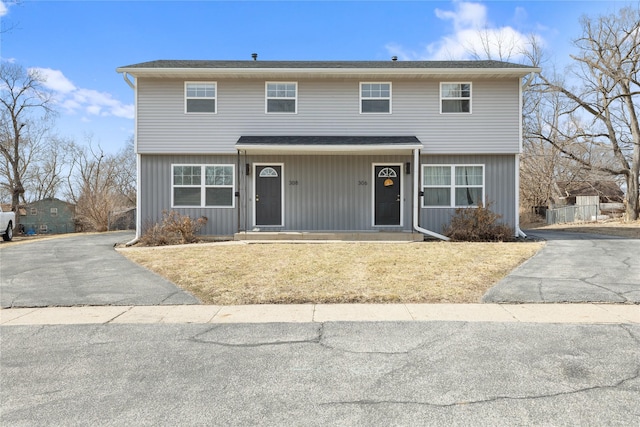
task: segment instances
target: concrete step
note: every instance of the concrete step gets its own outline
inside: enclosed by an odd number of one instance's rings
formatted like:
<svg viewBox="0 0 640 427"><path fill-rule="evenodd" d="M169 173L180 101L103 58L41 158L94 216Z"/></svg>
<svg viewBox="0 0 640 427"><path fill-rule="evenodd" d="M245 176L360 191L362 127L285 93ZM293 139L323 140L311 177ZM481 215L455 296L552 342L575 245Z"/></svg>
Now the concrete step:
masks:
<svg viewBox="0 0 640 427"><path fill-rule="evenodd" d="M382 241L405 242L416 242L424 240L424 236L420 233L408 232L383 232L371 231L353 232L304 232L284 231L280 232L260 231L253 231L249 232L239 232L234 235L234 240L241 241L262 241L266 240L279 241Z"/></svg>

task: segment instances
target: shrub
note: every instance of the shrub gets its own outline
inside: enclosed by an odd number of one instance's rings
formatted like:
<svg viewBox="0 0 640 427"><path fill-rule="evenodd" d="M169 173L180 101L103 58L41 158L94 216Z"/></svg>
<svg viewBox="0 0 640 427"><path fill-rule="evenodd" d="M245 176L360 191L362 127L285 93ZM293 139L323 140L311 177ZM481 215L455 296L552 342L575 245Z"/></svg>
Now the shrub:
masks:
<svg viewBox="0 0 640 427"><path fill-rule="evenodd" d="M460 208L456 209L455 214L452 218L449 226L445 227L444 234L449 237L454 241L470 241L474 242L483 241L490 241L490 242L514 240L514 234L512 229L504 223L497 222L502 216L493 212L489 209L490 203L485 207L480 202L477 208Z"/></svg>
<svg viewBox="0 0 640 427"><path fill-rule="evenodd" d="M180 214L174 211L162 211L163 217L161 223L155 223L147 227L141 237L140 241L143 245L152 246L193 243L197 241L196 233L209 221L204 216L194 220L188 216Z"/></svg>

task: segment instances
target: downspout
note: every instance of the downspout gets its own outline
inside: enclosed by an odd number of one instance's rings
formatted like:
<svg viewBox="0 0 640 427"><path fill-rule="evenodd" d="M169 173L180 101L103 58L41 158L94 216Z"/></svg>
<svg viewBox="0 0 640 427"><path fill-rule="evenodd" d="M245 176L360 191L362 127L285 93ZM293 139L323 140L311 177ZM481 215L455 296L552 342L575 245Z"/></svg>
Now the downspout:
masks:
<svg viewBox="0 0 640 427"><path fill-rule="evenodd" d="M515 218L515 229L517 237L527 238L527 235L520 229L519 218L519 205L520 199L519 195L520 191L519 192L520 186L520 176L519 172L520 168L520 155L516 153L515 160L516 175L515 178L515 187L516 191L515 198L516 202L515 203L516 207Z"/></svg>
<svg viewBox="0 0 640 427"><path fill-rule="evenodd" d="M517 237L527 238L527 236L520 228L519 218L520 190L520 155L523 151L523 131L522 127L523 111L523 92L527 89L534 79L534 73L530 73L527 81L523 83L521 82L519 93L519 115L520 119L519 132L519 153L515 155L515 233Z"/></svg>
<svg viewBox="0 0 640 427"><path fill-rule="evenodd" d="M419 160L419 149L414 149L413 187L414 191L413 204L413 228L420 233L446 241L450 241L450 238L432 231L423 228L419 226L419 208L423 196L420 195L419 186L419 173L420 169Z"/></svg>
<svg viewBox="0 0 640 427"><path fill-rule="evenodd" d="M124 80L131 89L134 90L134 102L136 105L134 109L135 113L134 120L134 149L136 153L136 233L134 239L126 243L125 246L131 246L135 244L140 240L141 234L141 196L140 198L141 190L140 186L141 168L140 154L138 154L137 145L137 86L129 79L129 75L124 71L122 74Z"/></svg>

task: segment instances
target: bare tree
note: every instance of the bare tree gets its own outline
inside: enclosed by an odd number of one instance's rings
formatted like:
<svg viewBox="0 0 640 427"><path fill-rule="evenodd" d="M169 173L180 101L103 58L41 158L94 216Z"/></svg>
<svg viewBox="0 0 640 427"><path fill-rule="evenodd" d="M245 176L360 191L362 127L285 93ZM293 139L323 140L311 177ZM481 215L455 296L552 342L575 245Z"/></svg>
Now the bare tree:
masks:
<svg viewBox="0 0 640 427"><path fill-rule="evenodd" d="M52 198L57 196L65 183L72 161L73 143L69 140L57 137L51 137L40 152L40 157L34 164L25 180L25 198L27 202L41 200L45 198Z"/></svg>
<svg viewBox="0 0 640 427"><path fill-rule="evenodd" d="M133 152L129 152L126 148L116 155L105 153L100 147L94 148L90 141L86 146L74 145L72 170L68 180L68 197L76 206L76 218L85 230L104 231L108 230L110 223L123 208L135 206L135 157ZM132 164L126 156L133 156L133 172L129 170ZM133 176L133 183L128 179Z"/></svg>
<svg viewBox="0 0 640 427"><path fill-rule="evenodd" d="M545 117L534 136L556 148L565 156L583 168L613 177L623 177L626 184L626 213L629 220L637 220L640 213L639 191L640 157L640 128L638 118L640 94L640 9L630 7L621 9L616 15L601 16L594 20L585 17L582 21L583 35L574 42L580 53L571 57L575 62L571 81L577 82L577 87L571 87L564 82L542 74L536 88L556 97L556 114Z"/></svg>
<svg viewBox="0 0 640 427"><path fill-rule="evenodd" d="M46 123L53 112L51 108L51 93L45 90L42 84L43 80L36 72L28 71L18 65L2 62L0 68L0 151L2 166L0 170L0 186L4 187L11 195L12 208L14 212L24 200L25 188L25 180L32 171L31 170L42 149L42 138L46 130Z"/></svg>

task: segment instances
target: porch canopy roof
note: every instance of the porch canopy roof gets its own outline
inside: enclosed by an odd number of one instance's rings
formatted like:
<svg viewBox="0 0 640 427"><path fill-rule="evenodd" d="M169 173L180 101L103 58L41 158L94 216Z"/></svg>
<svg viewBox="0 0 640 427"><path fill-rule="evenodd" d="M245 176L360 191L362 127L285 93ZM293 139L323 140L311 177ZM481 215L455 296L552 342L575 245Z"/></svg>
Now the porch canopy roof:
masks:
<svg viewBox="0 0 640 427"><path fill-rule="evenodd" d="M414 136L241 136L235 146L237 150L244 151L248 154L362 154L376 153L395 154L405 154L415 149L422 149L424 145Z"/></svg>

